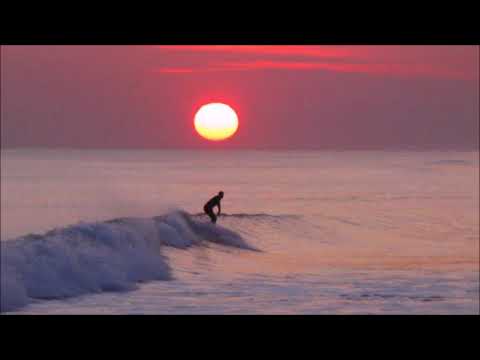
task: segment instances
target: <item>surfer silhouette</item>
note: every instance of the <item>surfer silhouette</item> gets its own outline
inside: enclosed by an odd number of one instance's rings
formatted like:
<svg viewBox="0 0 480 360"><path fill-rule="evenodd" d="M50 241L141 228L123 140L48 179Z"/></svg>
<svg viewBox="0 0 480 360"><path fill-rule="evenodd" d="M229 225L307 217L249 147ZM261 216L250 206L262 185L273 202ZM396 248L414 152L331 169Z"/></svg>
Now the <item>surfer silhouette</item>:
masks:
<svg viewBox="0 0 480 360"><path fill-rule="evenodd" d="M216 223L217 218L221 213L221 207L220 202L224 195L223 191L220 191L217 195L211 198L204 206L204 211L210 218L212 223ZM216 205L218 207L218 211L216 215L213 211L213 209Z"/></svg>

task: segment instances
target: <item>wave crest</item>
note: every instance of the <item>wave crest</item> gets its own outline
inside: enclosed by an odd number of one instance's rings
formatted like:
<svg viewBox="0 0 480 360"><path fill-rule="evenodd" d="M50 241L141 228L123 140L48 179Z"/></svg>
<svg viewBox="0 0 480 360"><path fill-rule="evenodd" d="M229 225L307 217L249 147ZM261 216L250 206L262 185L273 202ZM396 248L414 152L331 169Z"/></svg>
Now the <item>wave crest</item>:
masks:
<svg viewBox="0 0 480 360"><path fill-rule="evenodd" d="M42 235L29 235L18 239L1 242L1 265L0 312L10 311L26 305L35 299L49 299L69 297L105 291L125 291L134 289L138 282L153 280L168 280L172 278L171 271L166 258L161 254L162 245L184 249L207 242L211 242L243 249L256 250L239 235L229 229L196 220L184 211L176 211L162 216L147 219L125 218L96 223L82 223L61 229L56 229Z"/></svg>

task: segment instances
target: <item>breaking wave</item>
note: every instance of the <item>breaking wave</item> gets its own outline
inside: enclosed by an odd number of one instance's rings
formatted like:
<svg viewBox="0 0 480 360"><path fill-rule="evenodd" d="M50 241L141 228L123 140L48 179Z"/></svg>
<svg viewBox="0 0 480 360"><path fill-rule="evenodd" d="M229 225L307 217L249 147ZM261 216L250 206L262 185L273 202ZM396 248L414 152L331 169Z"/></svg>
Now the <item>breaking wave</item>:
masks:
<svg viewBox="0 0 480 360"><path fill-rule="evenodd" d="M56 299L106 291L125 291L136 289L136 283L153 280L168 280L173 278L166 258L162 254L162 246L168 246L183 249L212 242L227 246L257 251L257 249L251 246L237 233L221 226L200 221L183 211L175 211L165 215L147 219L125 218L95 223L82 223L64 228L54 230L42 235L30 235L16 239L1 242L1 265L0 312L12 311L28 304L37 299Z"/></svg>

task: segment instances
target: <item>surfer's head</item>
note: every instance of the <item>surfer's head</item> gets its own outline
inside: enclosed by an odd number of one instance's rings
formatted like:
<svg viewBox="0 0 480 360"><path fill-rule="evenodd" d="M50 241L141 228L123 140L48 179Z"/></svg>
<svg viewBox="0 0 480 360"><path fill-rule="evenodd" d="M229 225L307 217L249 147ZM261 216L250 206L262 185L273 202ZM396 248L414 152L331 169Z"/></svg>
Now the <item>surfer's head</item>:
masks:
<svg viewBox="0 0 480 360"><path fill-rule="evenodd" d="M222 198L224 197L224 193L225 192L221 191L217 194Z"/></svg>

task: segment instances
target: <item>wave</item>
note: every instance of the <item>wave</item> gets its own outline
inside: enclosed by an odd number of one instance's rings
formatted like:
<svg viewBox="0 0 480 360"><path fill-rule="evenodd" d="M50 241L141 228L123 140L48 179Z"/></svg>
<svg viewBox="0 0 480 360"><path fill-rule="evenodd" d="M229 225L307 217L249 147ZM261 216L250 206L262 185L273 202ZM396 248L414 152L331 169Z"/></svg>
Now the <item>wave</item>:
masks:
<svg viewBox="0 0 480 360"><path fill-rule="evenodd" d="M432 161L428 164L433 165L472 165L472 162L466 160L454 159L442 159L444 160L440 160Z"/></svg>
<svg viewBox="0 0 480 360"><path fill-rule="evenodd" d="M258 250L250 245L237 233L221 226L199 221L184 211L175 211L164 215L147 219L125 218L95 223L82 223L39 235L34 234L16 239L1 242L1 267L0 312L11 311L27 305L36 299L56 299L106 291L126 291L135 289L137 283L154 280L172 280L172 272L167 260L161 253L163 245L183 249L212 242L227 246L256 251Z"/></svg>
<svg viewBox="0 0 480 360"><path fill-rule="evenodd" d="M255 213L251 214L245 213L235 213L231 214L225 213L221 213L220 217L230 218L247 219L276 219L280 220L285 219L298 219L302 217L299 215L283 214L275 215L263 213ZM194 217L202 217L207 216L203 213L197 213L192 215Z"/></svg>

